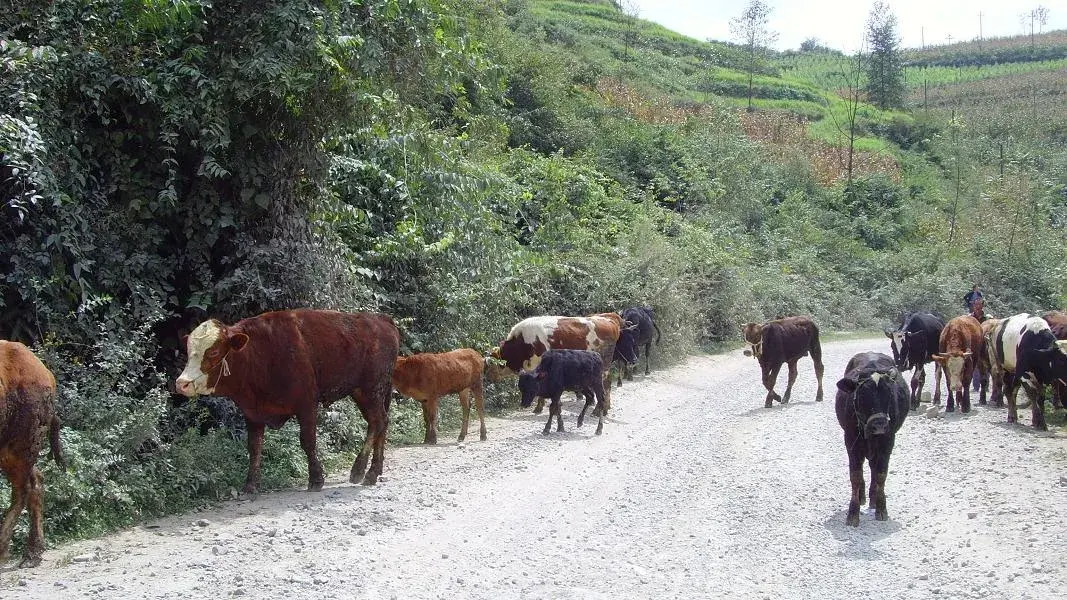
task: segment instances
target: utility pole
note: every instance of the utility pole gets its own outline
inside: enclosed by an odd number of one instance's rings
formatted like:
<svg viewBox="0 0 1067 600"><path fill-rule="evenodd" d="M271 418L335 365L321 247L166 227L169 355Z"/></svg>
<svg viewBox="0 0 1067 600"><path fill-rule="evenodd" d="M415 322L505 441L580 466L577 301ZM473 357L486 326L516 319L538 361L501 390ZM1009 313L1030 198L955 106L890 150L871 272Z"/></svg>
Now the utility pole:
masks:
<svg viewBox="0 0 1067 600"><path fill-rule="evenodd" d="M983 34L983 29L982 24L983 12L980 10L978 14L979 18L979 36L978 40L979 52L982 48Z"/></svg>

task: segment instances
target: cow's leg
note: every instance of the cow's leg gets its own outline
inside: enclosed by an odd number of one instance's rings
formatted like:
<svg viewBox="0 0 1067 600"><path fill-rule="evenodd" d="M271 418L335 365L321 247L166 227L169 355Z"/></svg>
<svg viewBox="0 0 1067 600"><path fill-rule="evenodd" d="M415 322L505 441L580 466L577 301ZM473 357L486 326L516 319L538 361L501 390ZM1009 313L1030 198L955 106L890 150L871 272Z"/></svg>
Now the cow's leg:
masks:
<svg viewBox="0 0 1067 600"><path fill-rule="evenodd" d="M27 462L9 455L7 461L0 454L0 468L6 476L11 488L10 496L11 500L10 505L0 523L0 564L5 560L17 521L26 504L32 468Z"/></svg>
<svg viewBox="0 0 1067 600"><path fill-rule="evenodd" d="M468 432L471 404L470 398L472 389L468 388L459 392L458 396L462 412L462 420L461 429L458 440L460 442L464 441Z"/></svg>
<svg viewBox="0 0 1067 600"><path fill-rule="evenodd" d="M611 386L610 371L605 372L603 380L605 393L604 391L605 400L603 408L604 414L611 409Z"/></svg>
<svg viewBox="0 0 1067 600"><path fill-rule="evenodd" d="M921 391L925 382L925 373L923 367L914 367L910 384L911 392L910 399L911 403L910 406L913 410L918 408L921 397Z"/></svg>
<svg viewBox="0 0 1067 600"><path fill-rule="evenodd" d="M439 397L431 397L422 403L425 430L424 439L424 444L433 445L437 443L437 429L438 407ZM466 433L466 421L461 431L461 439ZM459 402L463 402L462 394ZM469 402L467 406L469 412Z"/></svg>
<svg viewBox="0 0 1067 600"><path fill-rule="evenodd" d="M316 446L317 409L297 416L300 429L300 443L306 455L308 464L308 492L321 491L325 481L322 467L317 457Z"/></svg>
<svg viewBox="0 0 1067 600"><path fill-rule="evenodd" d="M262 458L262 447L265 423L251 422L246 419L247 439L247 446L249 454L249 466L245 484L242 490L243 493L255 495L258 491L258 487L260 482L260 474Z"/></svg>
<svg viewBox="0 0 1067 600"><path fill-rule="evenodd" d="M949 381L947 384L947 392L946 405L945 412L955 412L955 394L951 388L951 384Z"/></svg>
<svg viewBox="0 0 1067 600"><path fill-rule="evenodd" d="M484 442L487 438L487 435L484 416L484 388L480 377L471 388L475 402L475 406L480 422L480 440Z"/></svg>
<svg viewBox="0 0 1067 600"><path fill-rule="evenodd" d="M598 416L598 425L595 434L600 435L602 434L604 418L606 411L602 410L598 410L602 407L604 397L603 390L594 387L593 391L596 402L596 408L594 408L594 415Z"/></svg>
<svg viewBox="0 0 1067 600"><path fill-rule="evenodd" d="M814 361L814 368L817 380L817 391L815 401L818 402L822 402L824 397L823 388L824 365L822 361L821 352L818 357L813 359Z"/></svg>
<svg viewBox="0 0 1067 600"><path fill-rule="evenodd" d="M1003 391L1007 404L1007 423L1015 423L1018 419L1018 415L1016 403L1016 397L1018 390L1018 382L1015 375L1005 372L1003 376Z"/></svg>
<svg viewBox="0 0 1067 600"><path fill-rule="evenodd" d="M620 361L616 368L617 386L620 387L623 385L623 374L629 372L625 361Z"/></svg>
<svg viewBox="0 0 1067 600"><path fill-rule="evenodd" d="M797 377L798 372L797 365L797 360L792 360L787 365L788 369L787 380L787 387L782 398L782 403L788 403L790 399L792 388Z"/></svg>
<svg viewBox="0 0 1067 600"><path fill-rule="evenodd" d="M885 486L888 470L888 465L893 445L892 440L888 440L874 454L871 461L872 493L871 501L875 509L875 517L879 522L888 520L887 504L885 492Z"/></svg>
<svg viewBox="0 0 1067 600"><path fill-rule="evenodd" d="M1032 427L1038 430L1047 431L1048 429L1045 419L1044 410L1044 386L1039 383L1036 387L1024 382L1024 387L1028 396L1031 400L1032 422Z"/></svg>
<svg viewBox="0 0 1067 600"><path fill-rule="evenodd" d="M31 474L27 496L27 506L29 514L30 524L27 542L22 559L19 565L22 568L36 567L41 563L44 550L43 515L43 501L42 496L43 478L37 469L33 468Z"/></svg>
<svg viewBox="0 0 1067 600"><path fill-rule="evenodd" d="M989 367L985 361L980 360L977 369L979 376L980 391L979 400L979 405L987 405L987 394L989 386Z"/></svg>
<svg viewBox="0 0 1067 600"><path fill-rule="evenodd" d="M949 384L947 374L945 374L943 369L936 361L934 364L934 391L933 404L939 406L940 406L940 396L941 392L940 387L940 383L943 377L946 380L946 389Z"/></svg>
<svg viewBox="0 0 1067 600"><path fill-rule="evenodd" d="M560 410L560 401L558 397L554 397L550 399L549 406L549 415L542 434L547 435L550 433L553 420L557 410ZM562 430L562 424L560 421L560 430Z"/></svg>
<svg viewBox="0 0 1067 600"><path fill-rule="evenodd" d="M846 430L844 436L849 459L849 472L851 487L851 496L846 521L849 526L858 527L860 506L863 502L864 487L863 474L863 466L865 455L865 443L856 427L854 431Z"/></svg>
<svg viewBox="0 0 1067 600"><path fill-rule="evenodd" d="M595 402L593 392L586 390L581 393L584 395L585 403L577 419L577 427L582 427L583 425L586 412Z"/></svg>
<svg viewBox="0 0 1067 600"><path fill-rule="evenodd" d="M544 398L540 396L536 397L536 402L533 410L533 414L541 414L543 410L544 404Z"/></svg>
<svg viewBox="0 0 1067 600"><path fill-rule="evenodd" d="M765 387L768 391L765 400L765 408L772 408L774 399L781 402L782 398L774 392L773 388L775 384L782 365L778 364L767 369L764 376L764 383Z"/></svg>
<svg viewBox="0 0 1067 600"><path fill-rule="evenodd" d="M651 342L645 343L645 366L644 375L647 376L650 372L650 367L649 363L650 359L650 354Z"/></svg>
<svg viewBox="0 0 1067 600"><path fill-rule="evenodd" d="M970 393L971 391L971 382L977 370L972 366L970 370L965 370L965 378L962 393L958 399L962 413L969 413L971 409Z"/></svg>

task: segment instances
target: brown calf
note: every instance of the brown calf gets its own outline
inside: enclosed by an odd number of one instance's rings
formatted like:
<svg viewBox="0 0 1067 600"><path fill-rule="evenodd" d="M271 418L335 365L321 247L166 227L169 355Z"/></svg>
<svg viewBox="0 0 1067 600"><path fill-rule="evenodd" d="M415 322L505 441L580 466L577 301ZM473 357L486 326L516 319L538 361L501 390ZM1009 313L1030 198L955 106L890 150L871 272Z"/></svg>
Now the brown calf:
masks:
<svg viewBox="0 0 1067 600"><path fill-rule="evenodd" d="M754 356L760 365L762 382L767 390L765 401L765 408L771 408L774 400L784 403L789 402L793 386L798 374L797 361L810 353L814 365L818 386L815 401L823 401L822 381L824 372L818 328L809 316L793 316L769 321L763 324L749 323L742 326L742 334L749 347L743 352L747 356ZM788 375L787 386L783 396L779 396L773 389L783 363L788 365Z"/></svg>
<svg viewBox="0 0 1067 600"><path fill-rule="evenodd" d="M35 466L47 429L52 458L63 466L59 435L60 421L54 414L53 404L56 388L54 376L24 344L0 340L0 467L11 486L11 503L0 525L0 563L6 558L15 525L24 508L28 509L30 520L29 535L19 567L34 567L41 563L44 546L43 521L42 476Z"/></svg>
<svg viewBox="0 0 1067 600"><path fill-rule="evenodd" d="M475 404L480 422L480 440L487 440L484 416L484 396L482 379L485 363L481 354L471 349L460 349L442 353L426 353L398 357L393 376L393 385L399 393L419 401L422 405L425 428L425 444L437 444L438 399L442 396L457 392L463 413L462 427L458 438L461 443L467 435L470 415L470 397L473 391Z"/></svg>
<svg viewBox="0 0 1067 600"><path fill-rule="evenodd" d="M933 355L933 360L944 370L948 393L946 412L955 412L954 402L959 404L963 413L970 412L970 385L974 370L978 368L982 378L980 404L986 404L987 382L986 373L979 358L985 351L982 327L976 318L968 314L951 319L942 330L939 343L940 352Z"/></svg>

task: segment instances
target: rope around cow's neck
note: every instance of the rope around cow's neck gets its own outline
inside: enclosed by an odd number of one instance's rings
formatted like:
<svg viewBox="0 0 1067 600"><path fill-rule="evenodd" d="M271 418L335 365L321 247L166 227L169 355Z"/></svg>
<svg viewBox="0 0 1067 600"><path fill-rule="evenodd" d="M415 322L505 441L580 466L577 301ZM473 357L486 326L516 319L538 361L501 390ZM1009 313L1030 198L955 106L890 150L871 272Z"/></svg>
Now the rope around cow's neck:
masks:
<svg viewBox="0 0 1067 600"><path fill-rule="evenodd" d="M222 359L199 376L193 380L194 383L202 378L208 377L212 371L221 365L222 369L221 369L214 385L209 388L213 390L217 387L223 376L229 376L231 373L228 363L227 358L231 350L228 350L222 358Z"/></svg>

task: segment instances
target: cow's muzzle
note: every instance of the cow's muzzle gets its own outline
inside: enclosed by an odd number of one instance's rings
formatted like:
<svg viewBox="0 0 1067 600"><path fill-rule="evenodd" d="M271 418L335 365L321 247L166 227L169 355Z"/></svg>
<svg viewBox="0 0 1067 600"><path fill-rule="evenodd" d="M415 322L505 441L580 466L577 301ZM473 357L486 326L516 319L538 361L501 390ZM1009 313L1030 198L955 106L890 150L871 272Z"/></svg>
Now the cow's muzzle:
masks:
<svg viewBox="0 0 1067 600"><path fill-rule="evenodd" d="M869 436L874 435L882 435L887 434L891 420L888 414L883 412L873 414L868 417L864 425L865 434Z"/></svg>

